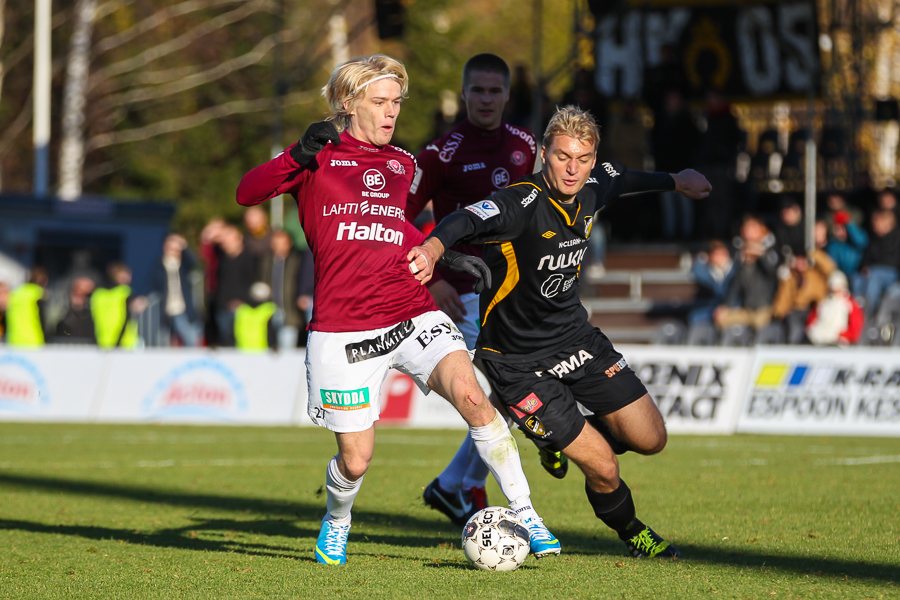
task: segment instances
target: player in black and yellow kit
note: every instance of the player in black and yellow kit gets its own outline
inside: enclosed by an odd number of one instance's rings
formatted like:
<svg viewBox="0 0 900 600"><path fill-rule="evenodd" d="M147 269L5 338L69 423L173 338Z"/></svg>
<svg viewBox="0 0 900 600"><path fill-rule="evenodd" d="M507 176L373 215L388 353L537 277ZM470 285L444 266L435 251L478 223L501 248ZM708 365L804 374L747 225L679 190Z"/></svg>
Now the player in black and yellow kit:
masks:
<svg viewBox="0 0 900 600"><path fill-rule="evenodd" d="M597 517L619 534L633 556L679 557L678 550L637 519L631 492L620 476L616 454L629 450L648 455L662 451L667 439L663 418L638 377L601 331L591 326L577 293L580 264L585 255L595 213L617 197L657 190L675 190L691 198L705 198L711 189L707 179L692 169L676 174L629 171L620 163L595 164L599 130L590 114L572 106L557 110L544 133L541 172L524 177L488 198L445 217L422 245L411 249L408 258L429 267L415 276L425 282L444 249L458 242L485 244L484 258L492 272L493 290L481 296L480 307L482 326L475 352L495 392L515 422L539 446L562 452L582 469L586 477L586 493ZM594 413L587 421L577 407L579 402Z"/></svg>

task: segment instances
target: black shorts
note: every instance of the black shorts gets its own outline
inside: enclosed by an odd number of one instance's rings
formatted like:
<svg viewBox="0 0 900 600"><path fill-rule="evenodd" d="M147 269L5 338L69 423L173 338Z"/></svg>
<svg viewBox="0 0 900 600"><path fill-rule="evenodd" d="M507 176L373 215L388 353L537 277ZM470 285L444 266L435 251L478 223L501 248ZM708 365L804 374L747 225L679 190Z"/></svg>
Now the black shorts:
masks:
<svg viewBox="0 0 900 600"><path fill-rule="evenodd" d="M536 445L556 451L562 450L576 439L584 427L585 419L578 407L577 402L597 415L607 415L629 405L647 393L644 385L602 332L595 329L589 336L552 356L531 363L509 364L488 360L482 360L483 369L497 398L507 408L509 415Z"/></svg>

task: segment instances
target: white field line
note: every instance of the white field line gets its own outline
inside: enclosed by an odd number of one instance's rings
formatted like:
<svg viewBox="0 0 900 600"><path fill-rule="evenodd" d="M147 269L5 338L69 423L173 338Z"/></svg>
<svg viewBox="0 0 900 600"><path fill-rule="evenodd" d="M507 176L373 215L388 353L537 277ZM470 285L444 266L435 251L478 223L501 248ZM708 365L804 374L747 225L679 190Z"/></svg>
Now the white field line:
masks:
<svg viewBox="0 0 900 600"><path fill-rule="evenodd" d="M265 435L217 435L213 434L203 435L138 435L116 434L106 437L72 435L54 436L0 436L0 445L42 445L84 443L95 444L107 441L111 443L176 445L181 444L224 444L247 443L275 443L298 444L310 443L321 444L321 439L317 437L305 436L301 434ZM457 443L463 439L457 430L444 435L416 436L404 436L400 434L392 434L376 435L376 444L426 445L431 446Z"/></svg>
<svg viewBox="0 0 900 600"><path fill-rule="evenodd" d="M815 463L817 465L832 465L853 466L873 464L900 463L900 454L893 456L874 456L855 458L837 458L820 460Z"/></svg>
<svg viewBox="0 0 900 600"><path fill-rule="evenodd" d="M112 461L86 462L6 462L0 463L0 469L33 468L73 469L144 468L248 467L275 467L320 466L327 464L327 460L323 459L210 459L208 460L147 460L128 463ZM374 467L440 467L446 463L442 460L380 460L376 458L371 462Z"/></svg>

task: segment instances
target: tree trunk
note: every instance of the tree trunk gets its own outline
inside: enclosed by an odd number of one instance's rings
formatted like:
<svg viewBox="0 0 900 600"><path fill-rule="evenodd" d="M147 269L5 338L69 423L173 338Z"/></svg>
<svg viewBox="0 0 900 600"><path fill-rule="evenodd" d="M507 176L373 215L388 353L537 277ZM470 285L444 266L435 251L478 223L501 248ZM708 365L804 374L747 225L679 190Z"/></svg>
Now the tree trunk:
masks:
<svg viewBox="0 0 900 600"><path fill-rule="evenodd" d="M5 29L5 6L6 0L0 0L0 48L2 48ZM2 101L2 97L4 78L4 64L2 58L0 58L0 101ZM2 162L0 162L0 191L2 191ZM2 56L1 52L0 56Z"/></svg>
<svg viewBox="0 0 900 600"><path fill-rule="evenodd" d="M71 38L68 59L62 111L62 137L60 153L58 196L64 200L74 200L81 196L84 159L84 130L86 95L88 83L91 42L97 0L78 0L75 7L73 34Z"/></svg>

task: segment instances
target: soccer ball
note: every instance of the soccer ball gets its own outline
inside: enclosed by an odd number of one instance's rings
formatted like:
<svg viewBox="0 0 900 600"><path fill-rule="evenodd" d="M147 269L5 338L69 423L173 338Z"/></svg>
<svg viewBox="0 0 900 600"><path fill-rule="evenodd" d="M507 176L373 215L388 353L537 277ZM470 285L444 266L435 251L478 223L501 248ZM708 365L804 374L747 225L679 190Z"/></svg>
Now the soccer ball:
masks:
<svg viewBox="0 0 900 600"><path fill-rule="evenodd" d="M517 569L526 559L530 551L530 536L527 529L512 510L502 507L488 507L476 513L465 526L462 533L462 547L467 558L479 569L497 571L512 571Z"/></svg>

